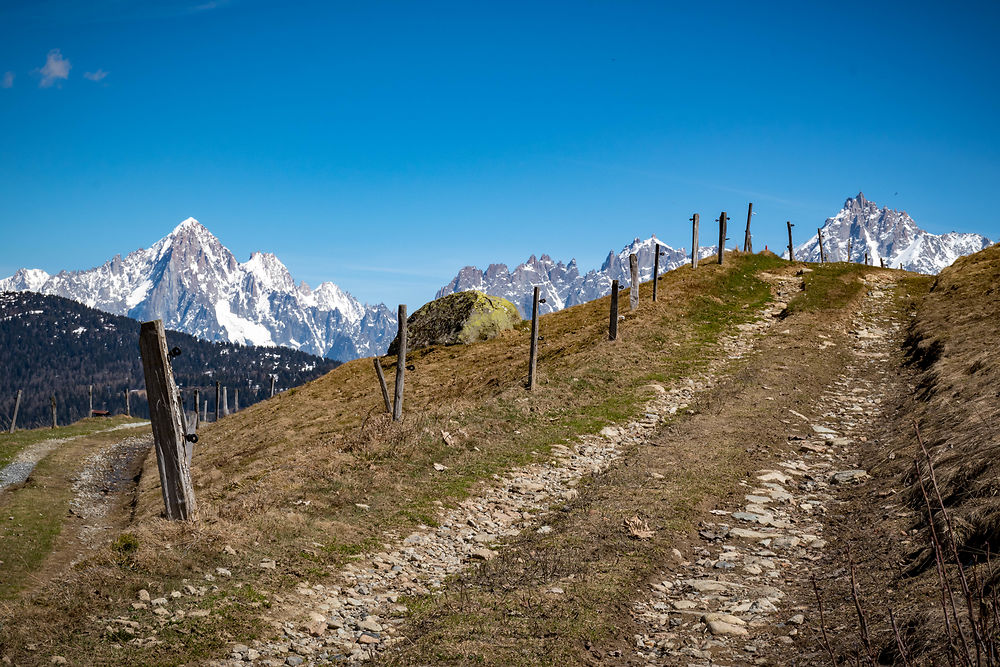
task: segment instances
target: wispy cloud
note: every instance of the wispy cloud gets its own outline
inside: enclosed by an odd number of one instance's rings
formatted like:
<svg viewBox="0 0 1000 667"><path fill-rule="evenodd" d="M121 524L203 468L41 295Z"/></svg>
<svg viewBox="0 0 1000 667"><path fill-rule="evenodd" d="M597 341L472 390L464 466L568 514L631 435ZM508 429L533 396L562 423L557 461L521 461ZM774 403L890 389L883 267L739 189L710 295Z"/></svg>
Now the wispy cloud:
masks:
<svg viewBox="0 0 1000 667"><path fill-rule="evenodd" d="M0 80L0 88L8 89L12 87L14 82L15 74L11 71L6 71L3 75L2 80Z"/></svg>
<svg viewBox="0 0 1000 667"><path fill-rule="evenodd" d="M44 88L50 87L59 80L64 80L68 79L71 64L69 60L63 57L59 49L52 49L47 56L46 63L39 71L42 76L38 86Z"/></svg>
<svg viewBox="0 0 1000 667"><path fill-rule="evenodd" d="M109 73L99 68L96 72L84 72L84 78L96 82L103 80Z"/></svg>

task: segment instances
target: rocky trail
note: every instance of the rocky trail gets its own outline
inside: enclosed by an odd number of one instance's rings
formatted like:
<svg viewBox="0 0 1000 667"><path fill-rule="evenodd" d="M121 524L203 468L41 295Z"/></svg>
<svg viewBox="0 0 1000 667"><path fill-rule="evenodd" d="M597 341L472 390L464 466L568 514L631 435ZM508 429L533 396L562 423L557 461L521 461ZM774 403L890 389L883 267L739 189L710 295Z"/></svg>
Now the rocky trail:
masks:
<svg viewBox="0 0 1000 667"><path fill-rule="evenodd" d="M806 624L815 632L820 621L811 611L815 605L802 599L813 576L821 580L846 574L842 564L831 572L829 559L823 557L829 545L824 536L827 515L836 514L851 486L865 484L870 476L857 465L871 426L880 418L884 392L892 366L889 351L899 334L900 324L889 320L888 305L893 283L874 284L849 330L853 359L812 408L815 419L791 410L788 438L798 448L798 455L757 471L752 482L745 482L742 503L711 509L712 519L702 522L699 532L702 543L690 553L675 552L680 568L650 586L649 597L635 603L634 614L646 631L634 636L637 657L651 664L724 665L767 664L804 664L811 658L824 665L827 657L813 641L802 647L798 637Z"/></svg>

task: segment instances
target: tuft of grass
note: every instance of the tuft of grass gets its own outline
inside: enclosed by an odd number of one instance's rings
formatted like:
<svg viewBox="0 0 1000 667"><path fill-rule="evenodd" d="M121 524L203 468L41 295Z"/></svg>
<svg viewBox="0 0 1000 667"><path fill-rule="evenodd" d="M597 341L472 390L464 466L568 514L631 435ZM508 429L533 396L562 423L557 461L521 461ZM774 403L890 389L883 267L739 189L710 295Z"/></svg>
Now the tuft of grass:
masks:
<svg viewBox="0 0 1000 667"><path fill-rule="evenodd" d="M791 300L787 307L788 314L826 310L837 310L844 307L860 294L865 285L858 279L861 275L873 271L873 267L846 262L836 263L812 264L808 267L813 270L804 274L803 279L805 289Z"/></svg>

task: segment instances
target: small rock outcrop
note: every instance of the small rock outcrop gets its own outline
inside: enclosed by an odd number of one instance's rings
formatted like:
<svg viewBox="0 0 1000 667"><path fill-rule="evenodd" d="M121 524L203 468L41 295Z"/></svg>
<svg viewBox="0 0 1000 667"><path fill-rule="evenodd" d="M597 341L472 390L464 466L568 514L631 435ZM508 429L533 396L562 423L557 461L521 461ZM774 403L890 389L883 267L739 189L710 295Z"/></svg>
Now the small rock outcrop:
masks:
<svg viewBox="0 0 1000 667"><path fill-rule="evenodd" d="M427 303L407 318L407 347L412 350L433 345L445 345L466 344L496 337L500 332L513 328L522 321L515 306L504 298L486 295L482 292L472 290L447 295ZM398 334L389 347L388 354L398 354Z"/></svg>

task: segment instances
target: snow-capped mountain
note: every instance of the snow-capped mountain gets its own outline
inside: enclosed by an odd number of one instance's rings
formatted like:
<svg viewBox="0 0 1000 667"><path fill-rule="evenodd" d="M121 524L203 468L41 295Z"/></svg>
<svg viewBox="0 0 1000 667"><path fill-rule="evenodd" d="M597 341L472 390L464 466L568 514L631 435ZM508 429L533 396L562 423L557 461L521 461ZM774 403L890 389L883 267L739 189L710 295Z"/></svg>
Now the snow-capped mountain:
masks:
<svg viewBox="0 0 1000 667"><path fill-rule="evenodd" d="M622 289L630 286L629 254L636 253L638 260L640 282L651 280L653 272L656 236L644 240L636 239L617 254L611 251L599 270L591 270L581 275L575 258L567 264L553 261L550 256L543 254L539 259L533 255L525 262L510 270L503 264L491 264L485 272L473 266L466 266L446 285L437 292L436 299L451 293L474 289L510 300L524 317L530 317L534 285L540 286L540 297L547 301L540 305L540 313L552 312L610 294L612 281L617 279ZM660 272L665 272L690 261L690 256L685 249L675 249L661 243ZM702 246L700 256L712 255L716 248Z"/></svg>
<svg viewBox="0 0 1000 667"><path fill-rule="evenodd" d="M64 271L52 276L38 269L19 269L13 276L0 281L0 291L30 291L62 296L104 311L141 320L162 319L166 327L207 339L268 346L279 345L342 361L384 353L396 332L396 315L382 304L372 306L362 303L329 281L312 290L304 282L296 285L286 267L272 253L254 252L247 262L240 263L228 249L198 221L190 217L150 248L136 250L122 258L119 254L101 266L83 271Z"/></svg>
<svg viewBox="0 0 1000 667"><path fill-rule="evenodd" d="M991 245L990 240L980 234L950 232L939 236L920 229L906 212L878 206L859 193L856 197L847 199L842 210L835 216L827 219L822 227L823 243L828 261L852 261L863 262L867 251L872 265L879 265L880 259L885 260L885 266L929 274L936 274L962 256L976 252ZM818 235L814 234L808 241L796 248L796 260L820 261ZM851 257L847 258L850 240Z"/></svg>

